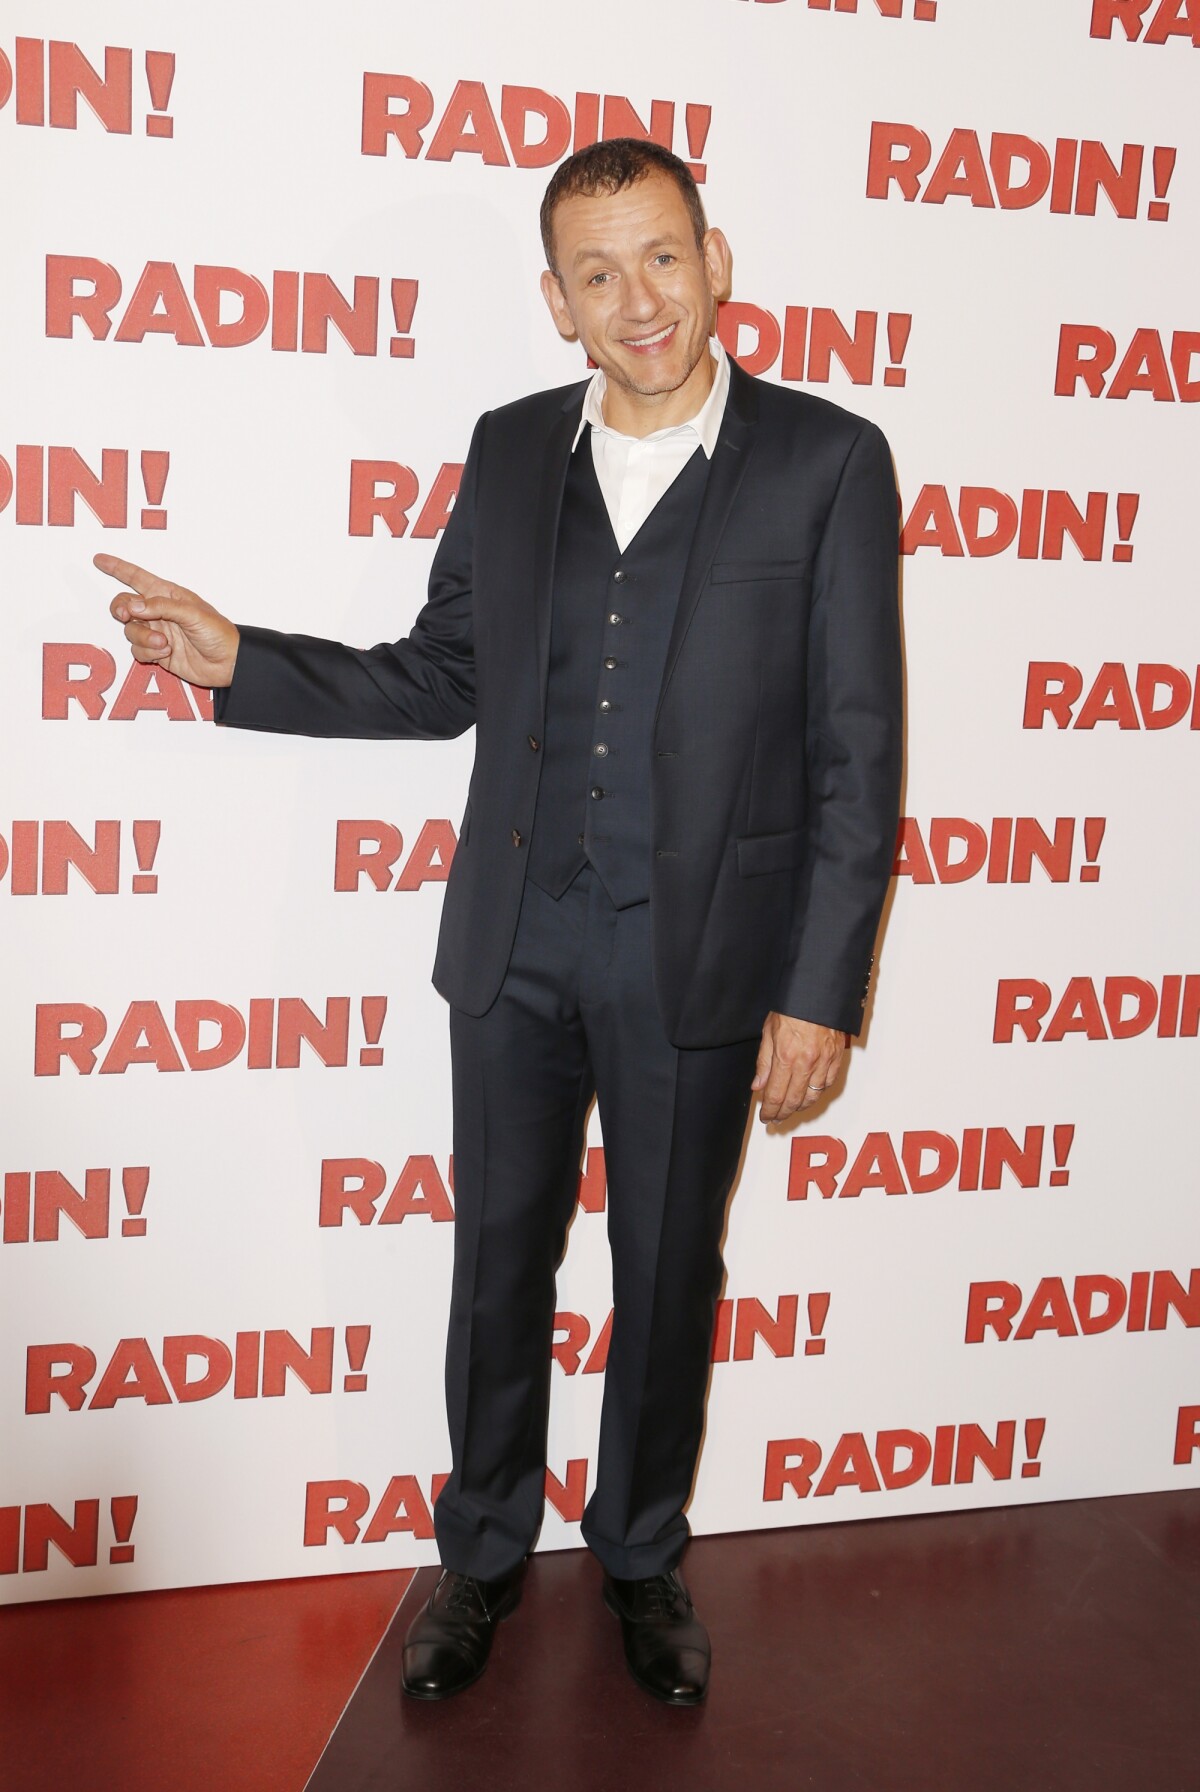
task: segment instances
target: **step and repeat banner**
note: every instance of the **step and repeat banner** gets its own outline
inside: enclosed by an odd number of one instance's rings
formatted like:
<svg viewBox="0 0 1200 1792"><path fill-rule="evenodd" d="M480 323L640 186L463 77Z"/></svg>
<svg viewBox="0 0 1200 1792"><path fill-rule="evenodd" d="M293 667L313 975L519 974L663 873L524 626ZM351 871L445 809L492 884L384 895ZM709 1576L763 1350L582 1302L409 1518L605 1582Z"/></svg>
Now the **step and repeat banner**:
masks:
<svg viewBox="0 0 1200 1792"><path fill-rule="evenodd" d="M371 644L410 628L480 411L586 371L543 310L537 204L554 164L598 136L648 135L686 158L736 258L719 334L748 371L873 417L893 444L901 501L909 737L904 813L868 1026L833 1097L785 1133L753 1132L730 1216L706 1440L690 1516L699 1533L1200 1485L1200 1253L1193 1112L1198 1059L1196 490L1200 373L1200 7L1192 0L624 0L550 16L537 0L350 5L308 34L291 7L26 0L7 9L0 51L0 142L8 195L0 380L0 548L4 569L0 1269L0 1600L419 1565L435 1559L430 1509L449 1465L440 1389L454 1217L446 1010L427 982L473 744L336 743L217 730L208 696L131 662L91 555L113 551L197 590L236 619ZM544 1548L573 1547L592 1478L610 1320L604 1145L594 1115L558 1298Z"/></svg>

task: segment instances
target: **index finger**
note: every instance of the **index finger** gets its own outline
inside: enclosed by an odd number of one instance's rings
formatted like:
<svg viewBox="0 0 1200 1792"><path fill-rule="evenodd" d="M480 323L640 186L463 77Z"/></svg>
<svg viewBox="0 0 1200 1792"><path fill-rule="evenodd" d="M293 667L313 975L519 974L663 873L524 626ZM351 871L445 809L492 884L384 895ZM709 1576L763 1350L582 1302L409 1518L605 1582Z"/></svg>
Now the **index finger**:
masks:
<svg viewBox="0 0 1200 1792"><path fill-rule="evenodd" d="M96 554L92 563L102 572L120 581L139 594L145 596L164 593L168 588L168 583L156 575L135 564L107 554Z"/></svg>

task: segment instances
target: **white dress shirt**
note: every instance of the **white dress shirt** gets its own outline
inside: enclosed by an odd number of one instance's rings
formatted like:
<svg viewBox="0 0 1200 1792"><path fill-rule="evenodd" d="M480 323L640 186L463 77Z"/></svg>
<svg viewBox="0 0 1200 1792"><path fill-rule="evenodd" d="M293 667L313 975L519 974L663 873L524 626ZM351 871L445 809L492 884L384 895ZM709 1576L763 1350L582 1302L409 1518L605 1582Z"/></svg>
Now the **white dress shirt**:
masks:
<svg viewBox="0 0 1200 1792"><path fill-rule="evenodd" d="M699 445L711 461L726 405L730 378L727 354L720 342L713 338L710 348L715 364L712 387L700 410L689 420L639 438L620 433L605 424L602 407L606 384L604 372L597 370L586 390L580 424L571 448L573 453L589 423L595 470L619 550L624 551Z"/></svg>

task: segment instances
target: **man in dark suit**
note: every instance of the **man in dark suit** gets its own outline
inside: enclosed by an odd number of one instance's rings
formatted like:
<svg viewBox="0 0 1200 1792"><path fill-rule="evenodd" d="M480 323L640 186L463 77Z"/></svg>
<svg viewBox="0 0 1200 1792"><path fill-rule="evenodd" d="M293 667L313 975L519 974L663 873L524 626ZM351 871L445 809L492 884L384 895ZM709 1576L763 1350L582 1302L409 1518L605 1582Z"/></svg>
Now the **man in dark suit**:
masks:
<svg viewBox="0 0 1200 1792"><path fill-rule="evenodd" d="M320 735L435 739L478 731L470 791L447 891L433 981L451 1005L457 1233L445 1378L453 1467L434 1514L444 1575L408 1635L403 1683L415 1697L445 1698L483 1672L496 1622L513 1610L541 1518L555 1274L576 1192L587 1108L597 1096L606 1147L615 1304L594 1489L582 1521L638 1683L670 1703L695 1704L707 1689L709 1641L679 1576L722 1270L719 1242L753 1092L768 1123L800 1112L831 1084L863 1010L896 829L901 749L896 500L888 446L875 426L819 399L752 381L712 341L717 299L728 288L730 257L683 163L654 145L625 139L583 149L558 169L543 200L544 294L559 333L582 343L599 370L591 382L532 396L483 416L474 432L458 499L434 561L427 602L408 638L369 650L230 623L193 594L103 555L96 563L131 586L112 603L137 656L217 690L216 718L228 725Z"/></svg>

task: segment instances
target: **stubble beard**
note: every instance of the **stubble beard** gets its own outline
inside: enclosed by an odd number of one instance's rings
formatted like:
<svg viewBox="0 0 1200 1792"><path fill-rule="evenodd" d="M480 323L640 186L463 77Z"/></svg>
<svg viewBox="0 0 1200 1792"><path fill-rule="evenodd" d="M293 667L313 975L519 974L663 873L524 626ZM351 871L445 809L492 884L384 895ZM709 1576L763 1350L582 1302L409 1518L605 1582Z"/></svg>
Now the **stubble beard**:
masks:
<svg viewBox="0 0 1200 1792"><path fill-rule="evenodd" d="M689 360L678 378L672 378L669 384L640 380L621 366L610 373L606 369L606 377L629 393L645 397L666 396L682 387L692 375L708 348L707 338L702 338L697 351Z"/></svg>

